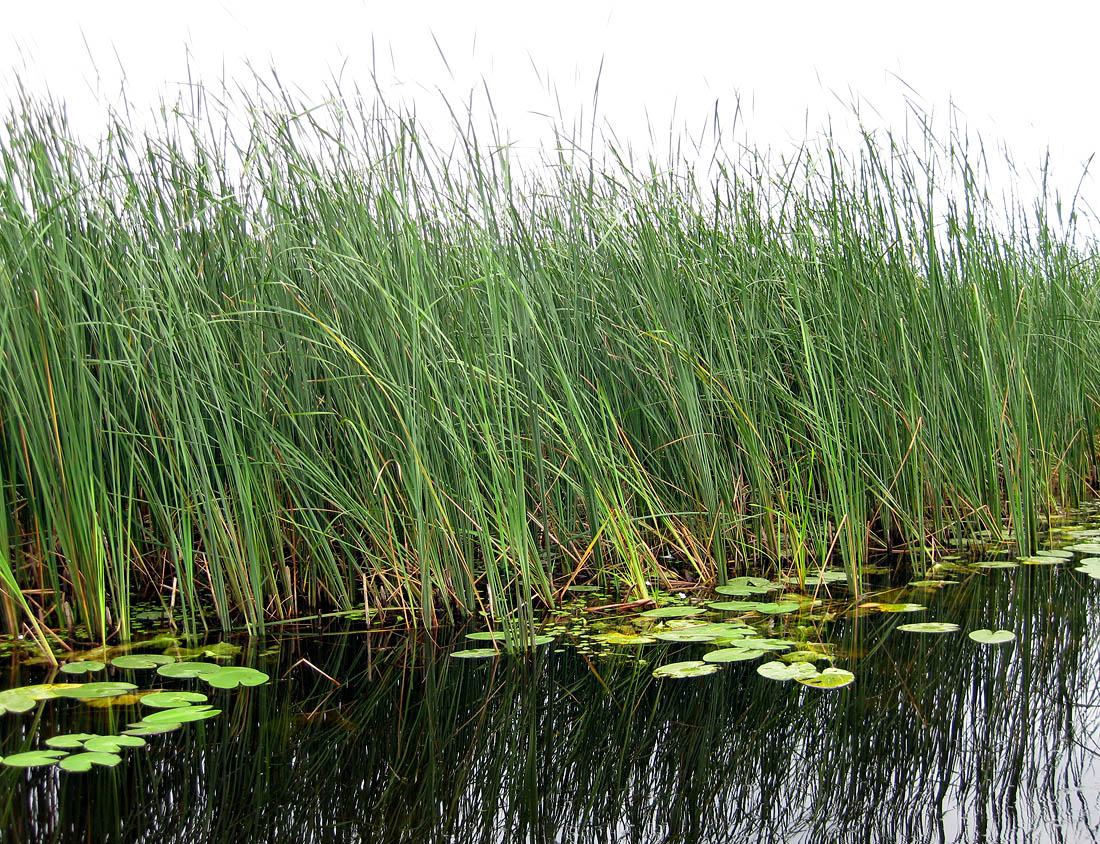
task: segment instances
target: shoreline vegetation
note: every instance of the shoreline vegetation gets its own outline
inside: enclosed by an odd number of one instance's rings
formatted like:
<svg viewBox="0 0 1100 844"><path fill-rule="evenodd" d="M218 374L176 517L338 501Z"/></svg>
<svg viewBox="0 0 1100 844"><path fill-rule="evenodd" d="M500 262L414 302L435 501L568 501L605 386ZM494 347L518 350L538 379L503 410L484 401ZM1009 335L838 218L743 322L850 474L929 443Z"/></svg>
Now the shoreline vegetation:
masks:
<svg viewBox="0 0 1100 844"><path fill-rule="evenodd" d="M868 134L861 149L844 152L828 139L779 165L753 149L715 161L705 182L686 159L639 167L613 147L599 161L566 140L542 168L520 167L506 146L465 132L454 145L434 147L407 113L337 101L309 109L279 89L246 107L251 122L233 131L199 100L190 114L165 109L160 129L141 134L116 113L96 148L79 143L58 104L24 99L8 115L0 140L0 615L8 633L30 635L48 653L47 639L82 626L90 638L129 640L132 600L170 605L186 629L248 627L320 612L360 609L420 626L481 614L528 623L570 585L597 580L630 602L677 583L720 584L742 573L804 574L830 562L856 590L871 555L896 552L917 573L960 538L1008 536L1027 555L1041 538L1044 518L1094 494L1100 315L1096 243L1075 237L1078 209L1049 196L1029 207L988 194L981 148L960 135L919 138L919 149L890 136Z"/></svg>

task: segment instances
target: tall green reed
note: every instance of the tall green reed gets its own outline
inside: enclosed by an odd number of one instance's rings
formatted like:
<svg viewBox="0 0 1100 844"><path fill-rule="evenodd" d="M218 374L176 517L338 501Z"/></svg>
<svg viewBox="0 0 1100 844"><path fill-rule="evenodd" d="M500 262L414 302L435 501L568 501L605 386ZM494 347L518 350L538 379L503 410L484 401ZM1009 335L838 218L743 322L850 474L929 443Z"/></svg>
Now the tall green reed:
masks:
<svg viewBox="0 0 1100 844"><path fill-rule="evenodd" d="M1059 219L1054 196L1002 213L979 176L985 163L959 130L916 147L868 134L864 148L844 151L829 140L777 165L755 150L716 160L706 182L685 158L639 167L613 146L601 160L566 141L541 167L519 166L504 143L466 128L452 145L433 145L407 112L338 98L310 109L277 87L219 108L201 92L140 134L126 115L112 115L98 147L82 146L56 103L23 99L11 109L0 144L0 356L0 476L5 502L0 533L5 625L85 629L91 637L126 636L131 599L144 596L175 605L188 629L296 617L318 606L369 609L428 624L476 612L523 621L575 576L596 576L640 597L685 578L720 581L746 567L803 571L835 558L858 589L865 559L877 548L912 551L914 568L963 530L1012 528L1025 551L1037 539L1038 515L1092 492L1098 333L1095 246L1076 236L1076 210Z"/></svg>

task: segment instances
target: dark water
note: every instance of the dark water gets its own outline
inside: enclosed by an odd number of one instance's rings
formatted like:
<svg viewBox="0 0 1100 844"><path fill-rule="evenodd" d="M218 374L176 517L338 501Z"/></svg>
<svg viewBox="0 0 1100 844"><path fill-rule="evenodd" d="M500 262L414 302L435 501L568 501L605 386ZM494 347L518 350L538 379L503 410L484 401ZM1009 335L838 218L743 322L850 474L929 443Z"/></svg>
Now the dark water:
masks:
<svg viewBox="0 0 1100 844"><path fill-rule="evenodd" d="M1100 829L1100 655L1097 648L1100 584L1066 566L993 571L944 588L937 596L911 595L931 606L926 614L867 617L835 623L823 636L857 658L837 660L858 675L854 686L827 692L762 679L752 663L736 663L708 678L660 681L649 676L654 663L698 655L698 646L648 645L648 666L627 658L587 660L571 647L542 649L533 659L448 660L447 646L383 633L341 632L253 645L244 657L277 679L267 686L215 693L224 714L151 739L147 748L128 750L119 766L76 775L53 769L0 769L0 828L5 842L464 842L1074 842L1095 840ZM45 736L77 730L108 732L135 716L55 699L26 714L0 716L0 754L38 746ZM956 621L966 629L1003 627L1018 633L1015 644L983 648L959 633L934 636L899 632L892 627L916 620ZM10 682L40 682L43 676L26 670ZM341 681L333 685L301 658Z"/></svg>

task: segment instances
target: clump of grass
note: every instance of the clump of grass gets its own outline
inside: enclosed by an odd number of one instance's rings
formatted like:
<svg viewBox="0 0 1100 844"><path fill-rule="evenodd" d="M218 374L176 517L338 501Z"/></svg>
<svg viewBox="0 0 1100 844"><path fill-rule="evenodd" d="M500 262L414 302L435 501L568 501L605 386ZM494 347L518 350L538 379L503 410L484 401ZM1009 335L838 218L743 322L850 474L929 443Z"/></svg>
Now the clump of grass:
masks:
<svg viewBox="0 0 1100 844"><path fill-rule="evenodd" d="M736 569L798 569L836 557L856 587L869 551L880 546L921 553L975 527L1012 527L1025 550L1036 538L1038 514L1084 495L1093 472L1099 329L1095 246L1074 246L1074 216L1053 220L1047 201L998 213L958 136L919 152L886 138L847 155L829 142L780 167L755 152L717 163L711 183L693 178L689 161L646 170L569 153L525 171L468 132L456 147L435 148L408 115L379 106L305 108L280 91L248 104L249 126L234 133L203 109L167 112L159 129L142 135L116 115L96 149L79 145L56 104L23 99L8 116L0 149L0 580L8 629L85 626L97 636L127 635L130 595L152 591L182 611L186 626L242 623L252 629L320 607L391 611L414 623L479 612L524 618L582 572L642 596L671 577L722 581Z"/></svg>

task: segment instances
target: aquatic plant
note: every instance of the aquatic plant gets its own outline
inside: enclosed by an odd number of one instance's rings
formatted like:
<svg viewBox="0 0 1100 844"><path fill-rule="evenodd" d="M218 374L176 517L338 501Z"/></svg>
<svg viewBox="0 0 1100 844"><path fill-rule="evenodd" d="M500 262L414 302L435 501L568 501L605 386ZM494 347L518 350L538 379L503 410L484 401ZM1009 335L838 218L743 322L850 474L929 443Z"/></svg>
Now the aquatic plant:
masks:
<svg viewBox="0 0 1100 844"><path fill-rule="evenodd" d="M433 146L410 113L334 95L325 104L303 103L276 87L248 101L194 87L192 104L163 108L161 125L143 135L122 113L109 116L99 145L74 136L61 105L24 99L12 104L0 140L0 617L49 652L45 627L130 636L132 594L148 590L190 631L213 624L251 628L324 610L365 610L410 624L436 624L452 615L529 618L582 574L638 601L680 578L721 584L744 570L821 591L842 579L857 592L871 547L908 548L918 571L928 563L920 552L981 526L1000 539L1008 528L1025 556L1039 545L1040 515L1084 494L1096 460L1100 302L1095 246L1076 232L1084 207L1056 195L1003 203L982 179L984 150L964 133L912 139L869 133L862 148L843 150L827 138L782 163L755 149L717 154L707 176L688 159L636 164L624 148L590 149L565 136L539 167L519 165L509 144L468 132Z"/></svg>

